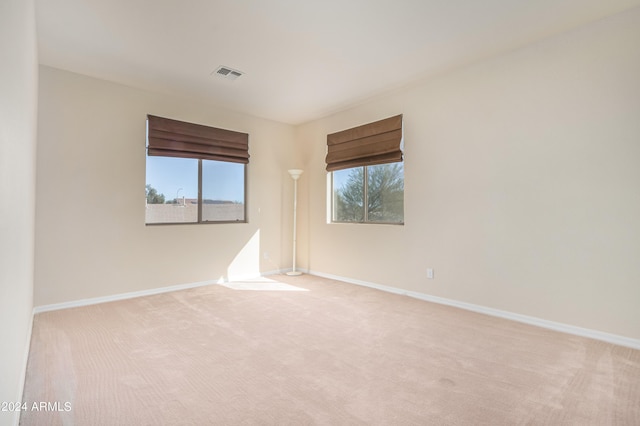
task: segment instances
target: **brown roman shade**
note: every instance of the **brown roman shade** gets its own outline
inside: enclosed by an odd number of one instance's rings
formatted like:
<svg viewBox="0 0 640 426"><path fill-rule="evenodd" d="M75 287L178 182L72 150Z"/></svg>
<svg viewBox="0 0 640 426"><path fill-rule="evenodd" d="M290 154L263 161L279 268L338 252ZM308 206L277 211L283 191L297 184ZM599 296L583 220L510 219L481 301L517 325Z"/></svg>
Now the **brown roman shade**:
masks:
<svg viewBox="0 0 640 426"><path fill-rule="evenodd" d="M332 171L355 167L398 162L403 161L403 154L401 149L402 135L402 114L392 117L328 135L327 140L328 150L326 158L326 171Z"/></svg>
<svg viewBox="0 0 640 426"><path fill-rule="evenodd" d="M160 156L205 159L248 164L249 160L248 145L248 134L154 116L148 114L148 156Z"/></svg>

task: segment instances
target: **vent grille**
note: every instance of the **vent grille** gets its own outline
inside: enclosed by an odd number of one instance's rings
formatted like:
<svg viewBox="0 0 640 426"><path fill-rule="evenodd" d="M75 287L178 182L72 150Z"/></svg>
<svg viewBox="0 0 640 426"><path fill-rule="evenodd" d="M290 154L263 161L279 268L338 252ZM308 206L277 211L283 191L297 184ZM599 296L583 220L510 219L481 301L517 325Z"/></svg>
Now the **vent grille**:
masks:
<svg viewBox="0 0 640 426"><path fill-rule="evenodd" d="M220 66L212 73L222 78L224 78L230 80L234 80L243 75L243 72L224 66Z"/></svg>

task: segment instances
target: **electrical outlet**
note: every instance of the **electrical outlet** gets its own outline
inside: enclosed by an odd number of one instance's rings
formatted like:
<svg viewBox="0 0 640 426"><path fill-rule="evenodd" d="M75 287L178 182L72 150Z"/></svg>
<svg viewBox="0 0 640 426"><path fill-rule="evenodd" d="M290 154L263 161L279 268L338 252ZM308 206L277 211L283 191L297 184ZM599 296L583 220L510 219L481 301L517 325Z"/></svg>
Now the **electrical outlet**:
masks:
<svg viewBox="0 0 640 426"><path fill-rule="evenodd" d="M434 269L430 268L428 268L427 271L427 278L430 279L434 279Z"/></svg>

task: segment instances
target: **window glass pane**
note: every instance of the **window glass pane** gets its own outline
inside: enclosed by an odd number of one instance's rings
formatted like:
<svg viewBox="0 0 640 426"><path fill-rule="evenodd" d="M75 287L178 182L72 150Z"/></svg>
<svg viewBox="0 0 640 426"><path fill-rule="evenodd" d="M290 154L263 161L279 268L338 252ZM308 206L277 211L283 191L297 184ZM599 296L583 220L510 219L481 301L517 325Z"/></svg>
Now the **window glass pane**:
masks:
<svg viewBox="0 0 640 426"><path fill-rule="evenodd" d="M333 221L340 222L362 222L364 219L364 167L358 167L349 169L334 171L332 179L333 183Z"/></svg>
<svg viewBox="0 0 640 426"><path fill-rule="evenodd" d="M216 161L202 160L202 195L203 199L202 212L202 221L245 221L245 164Z"/></svg>
<svg viewBox="0 0 640 426"><path fill-rule="evenodd" d="M146 223L174 223L197 222L198 176L198 160L194 159L151 156L147 156L146 165Z"/></svg>
<svg viewBox="0 0 640 426"><path fill-rule="evenodd" d="M398 163L384 164L367 167L367 197L368 221L373 222L402 223L404 215L404 176L403 163Z"/></svg>

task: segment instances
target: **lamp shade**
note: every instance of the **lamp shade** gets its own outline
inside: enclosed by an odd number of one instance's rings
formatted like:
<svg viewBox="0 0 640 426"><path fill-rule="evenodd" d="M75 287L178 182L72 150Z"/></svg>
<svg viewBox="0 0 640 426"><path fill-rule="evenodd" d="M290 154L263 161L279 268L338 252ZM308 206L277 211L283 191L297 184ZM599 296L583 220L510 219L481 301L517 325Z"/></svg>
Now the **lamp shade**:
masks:
<svg viewBox="0 0 640 426"><path fill-rule="evenodd" d="M288 172L294 180L297 180L303 172L303 170L299 169L289 169Z"/></svg>

